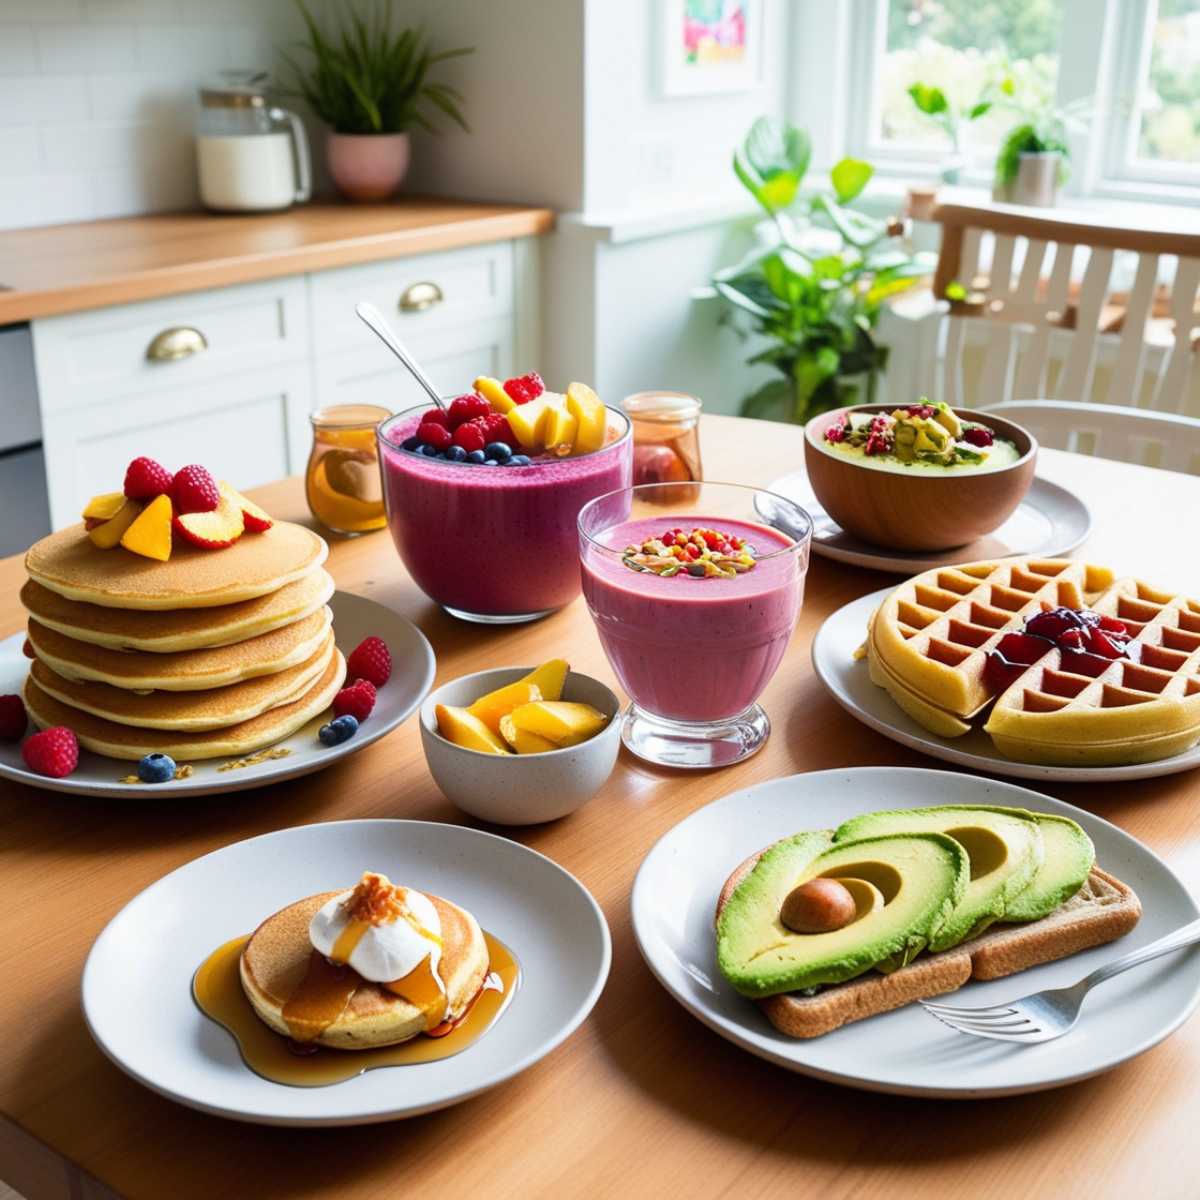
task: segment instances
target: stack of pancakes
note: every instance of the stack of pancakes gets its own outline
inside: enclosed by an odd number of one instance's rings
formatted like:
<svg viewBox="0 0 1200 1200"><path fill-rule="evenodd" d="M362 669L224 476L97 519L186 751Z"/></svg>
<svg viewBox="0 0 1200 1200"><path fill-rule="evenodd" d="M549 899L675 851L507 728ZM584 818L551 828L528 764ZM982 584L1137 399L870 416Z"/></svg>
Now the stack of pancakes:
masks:
<svg viewBox="0 0 1200 1200"><path fill-rule="evenodd" d="M322 566L329 549L318 535L296 524L277 522L264 533L245 534L226 549L205 549L176 540L170 559L162 563L121 549L100 550L79 524L44 538L28 551L21 600L29 614L28 640L32 661L23 696L30 716L38 727L68 725L84 748L117 759L136 760L151 752L166 753L180 762L249 754L290 735L328 707L345 678L345 661L335 646L329 601L335 585Z"/></svg>

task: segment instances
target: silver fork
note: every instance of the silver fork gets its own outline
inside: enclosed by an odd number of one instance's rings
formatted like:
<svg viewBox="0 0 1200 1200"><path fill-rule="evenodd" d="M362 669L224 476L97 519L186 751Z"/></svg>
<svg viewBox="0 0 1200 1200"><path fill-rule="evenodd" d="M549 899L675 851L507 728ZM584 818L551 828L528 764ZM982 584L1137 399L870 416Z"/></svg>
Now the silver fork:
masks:
<svg viewBox="0 0 1200 1200"><path fill-rule="evenodd" d="M1044 990L1003 1005L966 1008L920 1000L925 1010L952 1029L984 1038L1028 1044L1051 1040L1066 1034L1077 1023L1084 998L1093 987L1131 968L1163 955L1200 942L1200 918L1156 941L1102 966L1070 987Z"/></svg>

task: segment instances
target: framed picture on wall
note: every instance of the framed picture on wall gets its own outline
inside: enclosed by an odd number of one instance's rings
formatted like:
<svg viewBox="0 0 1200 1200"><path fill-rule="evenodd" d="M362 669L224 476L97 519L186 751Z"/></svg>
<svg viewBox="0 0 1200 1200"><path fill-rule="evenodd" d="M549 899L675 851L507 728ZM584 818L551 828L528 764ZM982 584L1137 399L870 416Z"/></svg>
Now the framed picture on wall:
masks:
<svg viewBox="0 0 1200 1200"><path fill-rule="evenodd" d="M665 96L689 96L750 90L763 84L764 0L660 0L661 90Z"/></svg>

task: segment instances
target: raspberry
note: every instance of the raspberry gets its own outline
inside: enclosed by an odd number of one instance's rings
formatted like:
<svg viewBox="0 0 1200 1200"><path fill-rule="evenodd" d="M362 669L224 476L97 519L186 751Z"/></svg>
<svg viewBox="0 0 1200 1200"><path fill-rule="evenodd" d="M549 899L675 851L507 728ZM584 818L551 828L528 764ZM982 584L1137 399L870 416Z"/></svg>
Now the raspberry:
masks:
<svg viewBox="0 0 1200 1200"><path fill-rule="evenodd" d="M448 426L453 430L473 419L485 416L491 412L491 406L485 398L475 393L470 393L458 397L452 402L448 416Z"/></svg>
<svg viewBox="0 0 1200 1200"><path fill-rule="evenodd" d="M147 457L138 457L131 461L127 468L124 481L124 494L131 499L151 499L169 491L172 484L172 475L156 461Z"/></svg>
<svg viewBox="0 0 1200 1200"><path fill-rule="evenodd" d="M350 676L359 680L366 680L376 687L384 686L390 677L392 666L391 657L387 644L378 636L370 636L362 641L348 657L347 668Z"/></svg>
<svg viewBox="0 0 1200 1200"><path fill-rule="evenodd" d="M844 422L832 424L826 428L824 435L825 440L832 443L839 443L843 442L850 427L848 417Z"/></svg>
<svg viewBox="0 0 1200 1200"><path fill-rule="evenodd" d="M351 715L360 723L368 717L373 709L376 698L376 689L369 680L361 679L355 681L352 685L341 689L334 697L332 705L335 716Z"/></svg>
<svg viewBox="0 0 1200 1200"><path fill-rule="evenodd" d="M472 422L480 428L484 435L486 443L495 442L503 442L511 446L513 439L512 429L505 415L500 413L489 413L476 419Z"/></svg>
<svg viewBox="0 0 1200 1200"><path fill-rule="evenodd" d="M994 444L994 436L991 430L982 426L972 426L965 429L962 434L962 440L974 446L981 447L988 447Z"/></svg>
<svg viewBox="0 0 1200 1200"><path fill-rule="evenodd" d="M209 471L201 465L190 464L177 471L172 482L170 492L176 515L216 511L220 502L220 493L216 483Z"/></svg>
<svg viewBox="0 0 1200 1200"><path fill-rule="evenodd" d="M53 778L61 778L71 774L78 766L79 748L75 733L64 725L46 729L28 738L22 746L22 755L29 768L39 774Z"/></svg>
<svg viewBox="0 0 1200 1200"><path fill-rule="evenodd" d="M453 437L453 443L469 453L473 451L482 451L486 441L485 435L480 427L473 421L459 426L455 431Z"/></svg>
<svg viewBox="0 0 1200 1200"><path fill-rule="evenodd" d="M431 445L438 450L443 450L451 444L452 437L448 428L444 425L427 422L423 422L418 428L416 436L423 443Z"/></svg>
<svg viewBox="0 0 1200 1200"><path fill-rule="evenodd" d="M444 426L448 428L451 426L451 421L450 414L447 410L440 408L433 408L423 413L420 419L420 424L432 423Z"/></svg>
<svg viewBox="0 0 1200 1200"><path fill-rule="evenodd" d="M545 386L539 374L535 372L531 372L523 376L507 380L503 385L505 392L518 404L524 404L542 394L545 390Z"/></svg>
<svg viewBox="0 0 1200 1200"><path fill-rule="evenodd" d="M22 698L18 695L0 695L0 741L19 741L24 734L27 726L27 717Z"/></svg>
<svg viewBox="0 0 1200 1200"><path fill-rule="evenodd" d="M936 410L932 405L910 405L906 410L907 415L923 419L927 419L933 416Z"/></svg>

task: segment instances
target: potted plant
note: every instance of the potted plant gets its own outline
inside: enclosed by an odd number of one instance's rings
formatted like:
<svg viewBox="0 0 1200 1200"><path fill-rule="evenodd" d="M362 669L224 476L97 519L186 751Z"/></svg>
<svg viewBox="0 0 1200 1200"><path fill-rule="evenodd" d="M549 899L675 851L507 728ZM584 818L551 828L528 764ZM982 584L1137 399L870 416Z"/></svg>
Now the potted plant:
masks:
<svg viewBox="0 0 1200 1200"><path fill-rule="evenodd" d="M963 126L983 116L993 108L993 101L982 97L969 107L961 108L953 105L941 88L918 81L908 87L908 93L917 109L945 132L951 142L951 153L941 172L942 181L949 184L957 184L960 180L963 158L961 139Z"/></svg>
<svg viewBox="0 0 1200 1200"><path fill-rule="evenodd" d="M368 0L366 16L354 2L347 7L336 33L328 36L316 22L302 0L296 0L308 31L308 43L302 47L313 60L306 70L288 58L296 77L296 91L330 128L326 144L327 165L337 189L351 201L378 201L390 197L401 185L410 163L409 129L416 127L435 133L428 116L430 106L464 129L468 128L461 111L462 96L454 87L428 79L431 68L446 59L474 52L468 47L431 53L422 30L406 29L392 34L392 0Z"/></svg>
<svg viewBox="0 0 1200 1200"><path fill-rule="evenodd" d="M1082 98L1063 106L1046 105L1027 106L1010 99L1006 105L1018 113L1018 122L1001 143L995 165L993 199L1003 202L1034 206L1052 206L1056 204L1059 187L1066 181L1070 154L1067 138L1068 131L1080 132L1085 130L1092 99ZM1003 96L1013 98L1015 90L1013 80L1009 77L1000 85Z"/></svg>
<svg viewBox="0 0 1200 1200"><path fill-rule="evenodd" d="M742 415L804 423L818 413L849 403L872 401L879 373L886 364L887 350L875 342L872 332L884 299L932 273L933 255L912 255L899 240L904 226L897 220L880 220L846 207L861 193L874 171L868 163L848 157L830 171L831 194L821 190L801 197L800 186L810 164L811 144L807 131L766 116L757 120L734 155L734 172L771 219L760 233L763 243L740 263L713 276L714 291L729 304L731 313L749 315L750 331L770 339L770 344L747 361L770 364L779 374L742 400Z"/></svg>

